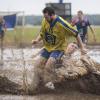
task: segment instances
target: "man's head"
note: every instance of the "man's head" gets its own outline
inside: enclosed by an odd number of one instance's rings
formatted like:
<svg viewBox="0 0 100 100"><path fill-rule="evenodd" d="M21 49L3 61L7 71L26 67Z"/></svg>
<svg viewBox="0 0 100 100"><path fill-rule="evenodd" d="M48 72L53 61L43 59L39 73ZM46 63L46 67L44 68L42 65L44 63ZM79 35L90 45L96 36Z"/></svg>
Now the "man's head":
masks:
<svg viewBox="0 0 100 100"><path fill-rule="evenodd" d="M48 22L51 22L52 21L54 16L55 16L55 12L53 8L51 7L47 7L43 9L43 14L45 18Z"/></svg>
<svg viewBox="0 0 100 100"><path fill-rule="evenodd" d="M76 43L72 42L74 43L70 43L67 47L66 52L67 53L71 54L75 52L78 47Z"/></svg>
<svg viewBox="0 0 100 100"><path fill-rule="evenodd" d="M78 18L81 19L83 18L83 13L80 9L77 13Z"/></svg>

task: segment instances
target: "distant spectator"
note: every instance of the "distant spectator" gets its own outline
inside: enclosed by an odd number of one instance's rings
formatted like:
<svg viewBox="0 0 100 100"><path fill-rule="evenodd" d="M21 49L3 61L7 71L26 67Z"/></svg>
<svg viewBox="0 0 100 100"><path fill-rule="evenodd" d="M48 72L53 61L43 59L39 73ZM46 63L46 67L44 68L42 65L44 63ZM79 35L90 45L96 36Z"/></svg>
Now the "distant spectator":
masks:
<svg viewBox="0 0 100 100"><path fill-rule="evenodd" d="M88 35L88 25L93 35L94 41L96 41L94 32L91 26L89 21L86 16L85 16L81 10L77 12L77 16L76 17L72 19L72 23L71 23L74 27L76 24L77 29L79 32L81 38L84 44L86 41L85 42L86 39L86 35Z"/></svg>
<svg viewBox="0 0 100 100"><path fill-rule="evenodd" d="M4 38L5 30L6 32L5 20L4 21L3 16L0 16L0 39L3 39Z"/></svg>

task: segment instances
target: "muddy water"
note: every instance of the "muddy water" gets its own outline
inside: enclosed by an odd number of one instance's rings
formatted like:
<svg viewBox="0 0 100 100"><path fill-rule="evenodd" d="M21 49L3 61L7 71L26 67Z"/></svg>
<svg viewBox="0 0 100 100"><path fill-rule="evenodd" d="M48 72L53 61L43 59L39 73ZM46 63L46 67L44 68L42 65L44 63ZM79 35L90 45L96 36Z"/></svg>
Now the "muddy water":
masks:
<svg viewBox="0 0 100 100"><path fill-rule="evenodd" d="M51 93L47 94L43 94L34 96L24 96L20 95L22 96L14 95L0 95L0 100L100 100L100 96L91 94L84 94L79 92L73 91L68 91L64 93L58 93L60 94L55 93L49 94Z"/></svg>
<svg viewBox="0 0 100 100"><path fill-rule="evenodd" d="M33 67L34 60L38 57L35 57L39 51L39 49L4 49L3 54L0 54L0 56L3 56L3 59L0 60L0 75L5 76L9 79L15 82L17 82L21 84L23 84L22 81L23 83L22 77L23 79L23 72L26 70L27 71L29 76L28 75L29 79L28 77L29 82L30 80L31 75L29 74L31 70Z"/></svg>
<svg viewBox="0 0 100 100"><path fill-rule="evenodd" d="M27 69L27 72L30 72L33 67L33 64L35 60L38 57L35 55L38 55L39 49L33 49L35 48L31 49L27 48L25 49L4 49L3 54L0 54L0 56L3 55L3 59L2 61L3 65L0 65L0 75L7 76L7 77L15 82L17 82L21 84L23 84L22 78L23 78L22 72L23 72L25 66L25 69ZM16 95L2 95L1 93L0 97L0 100L100 100L100 96L99 95L95 95L91 94L81 93L77 91L66 90L66 91L61 90L60 92L54 92L39 94L34 96L30 96L26 95L28 96ZM89 54L90 56L91 57L96 61L100 63L100 51L98 50L92 50L88 52L88 56ZM28 74L28 81L31 81L31 76L32 75ZM78 55L78 53L77 51L76 54L74 54L75 57L79 57L75 55Z"/></svg>

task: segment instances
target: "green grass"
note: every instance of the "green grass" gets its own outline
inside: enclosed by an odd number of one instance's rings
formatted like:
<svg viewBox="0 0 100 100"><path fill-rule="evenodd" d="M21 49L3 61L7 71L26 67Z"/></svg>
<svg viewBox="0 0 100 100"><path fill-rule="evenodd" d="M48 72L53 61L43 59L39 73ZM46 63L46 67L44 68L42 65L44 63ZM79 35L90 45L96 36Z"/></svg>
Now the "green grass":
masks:
<svg viewBox="0 0 100 100"><path fill-rule="evenodd" d="M89 39L88 37L89 41L89 44L96 44L100 44L100 26L96 27L93 27L95 34L96 39L96 43L94 41L93 36L90 30L89 31L89 37L88 35Z"/></svg>
<svg viewBox="0 0 100 100"><path fill-rule="evenodd" d="M31 41L32 39L37 37L38 33L39 33L40 27L35 27L37 26L33 27L27 27L23 28L23 29L19 27L18 29L18 27L14 30L10 30L6 32L4 40L4 44L5 46L9 46L10 44L10 46L15 45L16 46L17 44L17 46L21 44L21 43L27 45L31 45ZM97 39L96 43L99 44L100 44L100 26L98 27L93 27L95 31L96 41ZM89 41L87 41L91 44L94 44L93 37L89 29ZM69 41L73 41L76 39L70 38Z"/></svg>
<svg viewBox="0 0 100 100"><path fill-rule="evenodd" d="M31 44L31 41L34 37L35 39L38 34L40 29L40 27L34 27L30 28L24 27L26 28L22 28L18 27L20 28L16 28L13 30L7 30L6 35L5 33L4 44L6 46L7 46L11 45L9 46L13 45L17 45L17 46L21 44L22 43L23 44L27 44L25 45Z"/></svg>

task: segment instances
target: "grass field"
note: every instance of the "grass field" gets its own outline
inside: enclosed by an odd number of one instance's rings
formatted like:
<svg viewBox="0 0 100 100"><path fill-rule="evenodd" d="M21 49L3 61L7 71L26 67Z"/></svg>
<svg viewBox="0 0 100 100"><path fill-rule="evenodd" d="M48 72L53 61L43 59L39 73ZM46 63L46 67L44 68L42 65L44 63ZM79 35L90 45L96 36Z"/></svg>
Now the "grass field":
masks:
<svg viewBox="0 0 100 100"><path fill-rule="evenodd" d="M4 45L7 46L12 46L13 45L18 46L22 44L27 45L31 45L31 41L34 37L35 39L38 34L40 29L40 26L35 26L33 27L26 27L23 29L19 27L15 28L15 30L10 30L6 32L4 40ZM93 41L93 36L90 31L89 29L89 31L88 38L89 36L88 41L89 44L100 44L100 26L94 26L93 28L95 32L96 39L96 43ZM71 37L69 40L70 41L68 42L73 41L75 40Z"/></svg>
<svg viewBox="0 0 100 100"><path fill-rule="evenodd" d="M31 45L31 41L34 37L35 39L37 35L38 35L40 27L26 27L23 29L20 27L18 27L13 30L7 30L6 35L5 33L4 44L5 46L9 46L10 44L10 46L15 45L13 46L18 46L22 44L29 45Z"/></svg>
<svg viewBox="0 0 100 100"><path fill-rule="evenodd" d="M96 41L96 43L94 43L93 39L93 35L91 33L89 29L89 37L88 35L89 39L89 43L91 44L100 44L100 26L94 26L93 28L95 33Z"/></svg>

